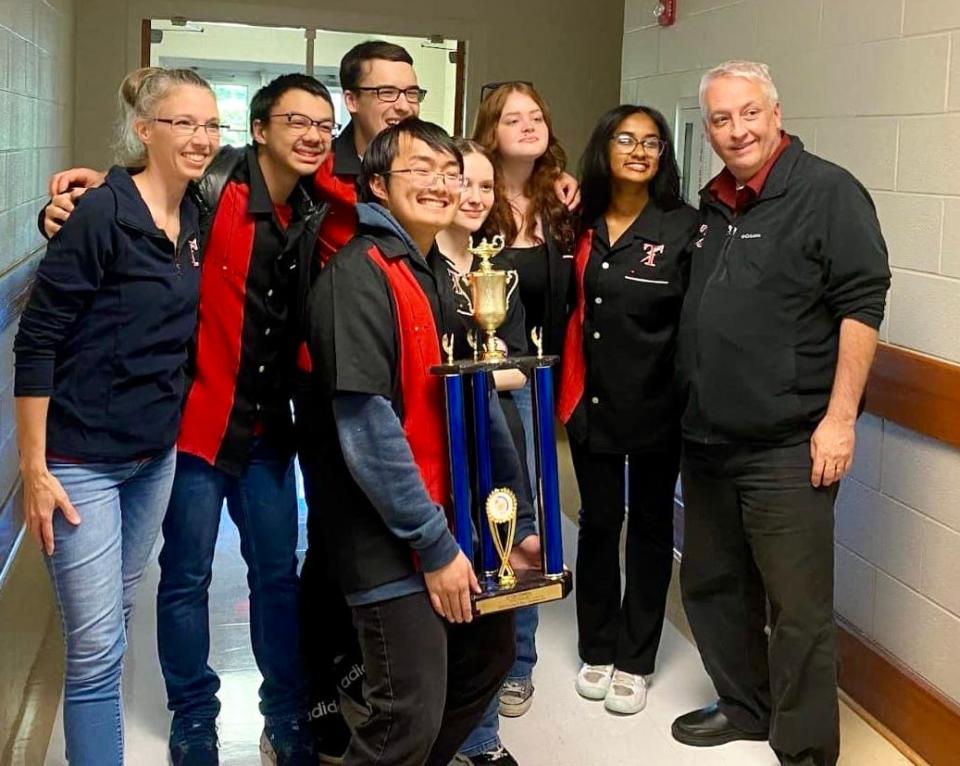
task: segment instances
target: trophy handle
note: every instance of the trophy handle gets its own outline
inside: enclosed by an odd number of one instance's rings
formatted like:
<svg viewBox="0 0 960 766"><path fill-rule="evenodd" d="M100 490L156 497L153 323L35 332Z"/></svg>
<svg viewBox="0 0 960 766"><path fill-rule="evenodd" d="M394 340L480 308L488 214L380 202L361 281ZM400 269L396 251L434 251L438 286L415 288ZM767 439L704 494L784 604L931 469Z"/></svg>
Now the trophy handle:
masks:
<svg viewBox="0 0 960 766"><path fill-rule="evenodd" d="M466 316L473 316L473 302L470 297L470 273L465 274L451 274L450 276L453 283L453 290L454 294L460 297L466 305L466 312L458 308L457 313Z"/></svg>
<svg viewBox="0 0 960 766"><path fill-rule="evenodd" d="M473 303L470 294L470 289L472 281L469 272L464 274L453 276L453 286L454 292L464 300L467 308L466 314L472 316L474 311Z"/></svg>
<svg viewBox="0 0 960 766"><path fill-rule="evenodd" d="M505 300L507 307L509 307L510 301L519 284L519 278L517 270L508 270L506 273L506 279L508 288Z"/></svg>

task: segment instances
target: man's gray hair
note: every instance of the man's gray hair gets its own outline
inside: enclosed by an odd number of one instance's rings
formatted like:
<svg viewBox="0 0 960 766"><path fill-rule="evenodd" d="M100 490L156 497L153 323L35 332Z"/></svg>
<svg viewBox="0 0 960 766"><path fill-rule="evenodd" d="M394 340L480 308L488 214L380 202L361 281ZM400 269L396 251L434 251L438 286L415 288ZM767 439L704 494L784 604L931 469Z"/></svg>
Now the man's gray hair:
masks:
<svg viewBox="0 0 960 766"><path fill-rule="evenodd" d="M764 63L740 60L732 60L723 63L707 71L701 79L699 90L699 103L702 116L705 121L708 117L705 101L705 94L708 87L714 80L724 77L739 77L756 82L761 86L771 106L779 104L779 96L768 66Z"/></svg>

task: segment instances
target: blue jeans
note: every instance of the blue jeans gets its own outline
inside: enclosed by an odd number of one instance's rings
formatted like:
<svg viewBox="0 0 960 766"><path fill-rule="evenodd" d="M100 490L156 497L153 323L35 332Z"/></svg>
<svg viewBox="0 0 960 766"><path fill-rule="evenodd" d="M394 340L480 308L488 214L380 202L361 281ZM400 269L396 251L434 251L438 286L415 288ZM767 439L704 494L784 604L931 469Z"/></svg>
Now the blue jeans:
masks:
<svg viewBox="0 0 960 766"><path fill-rule="evenodd" d="M514 610L516 650L516 657L506 680L523 680L531 678L537 659L535 636L538 624L538 608L534 606ZM500 745L499 732L499 694L490 702L481 721L460 749L464 755L471 756L496 749ZM525 387L511 392L522 420L525 439L526 459L531 486L531 495L536 505L536 486L537 482L531 387L529 382Z"/></svg>
<svg viewBox="0 0 960 766"><path fill-rule="evenodd" d="M516 648L517 658L509 673L506 680L522 680L531 677L533 667L537 659L534 640L538 619L538 612L536 606L514 610ZM494 750L501 745L499 735L499 693L490 702L480 722L458 751L464 755L471 756ZM527 675L515 675L518 668ZM527 655L521 660L521 651Z"/></svg>
<svg viewBox="0 0 960 766"><path fill-rule="evenodd" d="M164 543L160 556L161 573L157 598L157 626L160 663L175 724L180 719L213 719L219 714L219 678L208 663L210 645L208 592L223 502L239 531L241 554L246 564L250 599L250 629L253 654L264 680L260 688L260 710L269 724L307 715L305 674L300 662L299 601L296 552L298 523L292 454L261 440L256 444L240 477L232 476L187 453L179 453L170 506L163 525Z"/></svg>
<svg viewBox="0 0 960 766"><path fill-rule="evenodd" d="M537 659L535 636L538 623L538 611L536 606L519 609L515 613L516 635L516 659L508 675L508 680L521 680L531 678ZM537 481L535 448L535 437L533 425L532 384L528 382L526 386L511 392L520 415L524 430L527 464L531 487L531 496L537 508Z"/></svg>
<svg viewBox="0 0 960 766"><path fill-rule="evenodd" d="M55 551L46 560L63 624L66 647L66 665L64 699L64 732L70 766L123 766L123 726L120 687L123 658L126 648L126 625L132 609L136 588L151 554L166 509L174 474L175 458L173 449L151 460L116 463L85 463L47 462L51 473L60 481L82 520L74 527L57 511L53 520Z"/></svg>

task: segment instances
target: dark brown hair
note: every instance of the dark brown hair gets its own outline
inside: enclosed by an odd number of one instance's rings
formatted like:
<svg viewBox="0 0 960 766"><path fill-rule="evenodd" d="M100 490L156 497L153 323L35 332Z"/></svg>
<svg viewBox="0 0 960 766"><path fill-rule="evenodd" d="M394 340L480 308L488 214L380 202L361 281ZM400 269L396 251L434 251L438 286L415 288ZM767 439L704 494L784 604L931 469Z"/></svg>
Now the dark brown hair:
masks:
<svg viewBox="0 0 960 766"><path fill-rule="evenodd" d="M368 40L357 45L350 49L341 60L339 75L342 90L353 90L358 87L363 75L363 65L366 61L377 60L382 60L405 63L413 65L413 59L407 50L396 44L380 40Z"/></svg>

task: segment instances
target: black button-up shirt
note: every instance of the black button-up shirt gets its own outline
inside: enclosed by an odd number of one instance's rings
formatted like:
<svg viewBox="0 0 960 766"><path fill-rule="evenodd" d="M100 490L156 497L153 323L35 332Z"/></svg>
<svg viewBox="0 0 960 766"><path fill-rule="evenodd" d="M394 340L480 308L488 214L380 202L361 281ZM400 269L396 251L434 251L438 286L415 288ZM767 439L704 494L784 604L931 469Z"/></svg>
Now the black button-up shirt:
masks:
<svg viewBox="0 0 960 766"><path fill-rule="evenodd" d="M183 417L179 448L235 476L242 471L256 436L261 435L293 449L290 403L297 345L301 336L295 310L302 269L299 254L305 227L304 210L309 206L305 191L297 185L287 204L274 206L259 166L255 148L249 147L221 195L206 244L201 290L196 356L192 364L193 378Z"/></svg>
<svg viewBox="0 0 960 766"><path fill-rule="evenodd" d="M591 251L584 275L585 314L583 336L586 377L584 394L568 425L571 436L592 451L614 453L654 449L679 439L679 410L674 385L675 342L688 265L688 246L697 227L697 212L688 206L665 212L651 201L630 227L611 245L604 218L596 222Z"/></svg>

